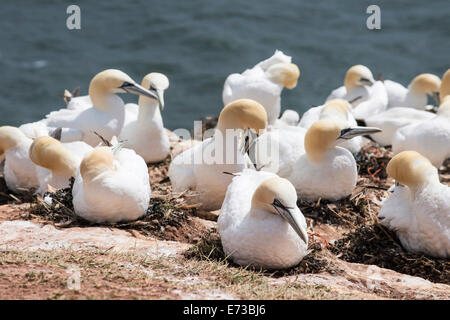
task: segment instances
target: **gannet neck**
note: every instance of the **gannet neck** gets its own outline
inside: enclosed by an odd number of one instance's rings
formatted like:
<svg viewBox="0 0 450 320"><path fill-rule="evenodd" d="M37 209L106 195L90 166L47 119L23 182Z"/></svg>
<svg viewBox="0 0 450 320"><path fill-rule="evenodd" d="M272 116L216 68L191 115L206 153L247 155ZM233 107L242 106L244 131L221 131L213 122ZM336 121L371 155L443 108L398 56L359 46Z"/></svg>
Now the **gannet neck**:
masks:
<svg viewBox="0 0 450 320"><path fill-rule="evenodd" d="M74 155L62 145L60 141L48 136L43 136L35 139L29 149L29 157L35 164L48 169L59 175L68 176L75 176L78 166Z"/></svg>
<svg viewBox="0 0 450 320"><path fill-rule="evenodd" d="M444 100L447 96L450 96L450 69L448 69L444 74L442 78L441 84L439 92L440 99L442 104Z"/></svg>
<svg viewBox="0 0 450 320"><path fill-rule="evenodd" d="M137 120L138 124L150 124L148 123L156 124L161 122L162 126L162 118L160 110L158 101L144 97L139 97L139 110Z"/></svg>
<svg viewBox="0 0 450 320"><path fill-rule="evenodd" d="M14 148L20 145L21 143L31 141L22 131L15 127L9 126L1 126L0 129L0 154L2 154L8 150L12 148Z"/></svg>
<svg viewBox="0 0 450 320"><path fill-rule="evenodd" d="M278 50L276 50L274 54L269 58L258 63L255 67L259 67L264 70L266 70L271 66L278 63L291 63L292 59L291 56L289 56L285 55L282 51Z"/></svg>
<svg viewBox="0 0 450 320"><path fill-rule="evenodd" d="M437 76L429 73L425 73L417 76L412 80L409 86L409 91L415 94L419 94L424 95L429 94L431 95L439 91L441 84L441 79Z"/></svg>
<svg viewBox="0 0 450 320"><path fill-rule="evenodd" d="M345 76L344 82L344 86L346 87L347 92L349 92L356 87L360 87L373 84L375 81L371 72L370 69L363 65L356 65L349 68Z"/></svg>
<svg viewBox="0 0 450 320"><path fill-rule="evenodd" d="M420 189L425 185L439 183L439 177L437 168L434 167L429 160L417 152L415 151L404 151L393 157L388 164L386 170L389 176L390 176L398 182L405 185L413 191Z"/></svg>
<svg viewBox="0 0 450 320"><path fill-rule="evenodd" d="M297 86L297 82L300 76L300 71L297 65L292 63L277 63L272 65L267 69L266 73L269 79L274 82L279 84L289 89L293 89Z"/></svg>
<svg viewBox="0 0 450 320"><path fill-rule="evenodd" d="M93 103L93 107L99 110L106 111L111 109L110 102L121 102L123 106L123 101L115 94L117 93L126 92L119 88L125 83L135 83L132 79L122 71L114 69L108 69L99 73L91 80L89 88L89 95Z"/></svg>
<svg viewBox="0 0 450 320"><path fill-rule="evenodd" d="M264 108L256 101L248 99L240 99L232 102L223 108L219 116L217 128L224 135L227 129L240 129L245 130L250 128L258 132L266 128L267 122L267 114Z"/></svg>
<svg viewBox="0 0 450 320"><path fill-rule="evenodd" d="M323 119L315 122L307 131L305 136L304 143L306 154L308 158L311 162L320 162L324 157L327 151L332 149L336 146L336 142L340 135L341 130L343 125L338 122L333 120Z"/></svg>
<svg viewBox="0 0 450 320"><path fill-rule="evenodd" d="M168 79L166 75L161 73L153 72L148 74L142 79L141 86L149 90L157 95L159 102L158 104L162 111L164 107L164 91L168 89L170 84ZM155 100L145 96L140 96L139 101L139 105L146 102L155 101Z"/></svg>
<svg viewBox="0 0 450 320"><path fill-rule="evenodd" d="M114 164L114 157L111 148L107 147L98 147L92 151L85 156L80 165L80 173L82 177L84 182L91 182L100 175L105 172L112 171L115 169Z"/></svg>

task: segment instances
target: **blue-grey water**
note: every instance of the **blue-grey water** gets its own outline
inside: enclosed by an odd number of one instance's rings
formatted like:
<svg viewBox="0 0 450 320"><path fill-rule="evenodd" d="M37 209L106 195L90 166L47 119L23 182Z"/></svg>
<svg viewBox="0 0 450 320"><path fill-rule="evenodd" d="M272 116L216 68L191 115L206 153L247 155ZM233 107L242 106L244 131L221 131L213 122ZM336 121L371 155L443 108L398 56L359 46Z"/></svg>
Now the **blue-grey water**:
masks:
<svg viewBox="0 0 450 320"><path fill-rule="evenodd" d="M170 87L166 94L166 108L162 114L167 128L191 127L193 121L207 115L217 115L223 106L221 96L224 79L231 73L240 72L273 54L276 48L293 57L293 61L299 65L302 76L296 89L283 91L282 105L302 112L312 105L320 104L332 89L341 85L346 69L353 64L366 64L375 74L382 73L386 79L391 79L407 84L417 73L430 72L441 76L450 66L450 4L449 0L419 1L376 1L350 0L334 1L266 0L211 0L159 1L137 0L118 1L5 0L0 2L0 125L6 124L15 125L40 119L51 110L65 106L61 96L65 88L81 87L81 94L87 94L90 78L102 69L115 68L123 70L138 82L150 71L164 72L170 78ZM81 7L81 30L67 30L66 25L66 7L75 3ZM366 9L372 3L381 7L381 30L368 30L366 26ZM137 101L135 96L121 95L126 102Z"/></svg>

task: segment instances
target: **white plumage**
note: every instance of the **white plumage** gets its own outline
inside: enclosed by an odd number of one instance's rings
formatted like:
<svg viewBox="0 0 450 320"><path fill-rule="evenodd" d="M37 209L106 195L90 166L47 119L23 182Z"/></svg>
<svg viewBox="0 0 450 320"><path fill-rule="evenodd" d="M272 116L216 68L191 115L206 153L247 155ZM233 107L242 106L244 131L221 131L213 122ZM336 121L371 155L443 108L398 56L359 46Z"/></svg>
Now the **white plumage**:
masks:
<svg viewBox="0 0 450 320"><path fill-rule="evenodd" d="M281 108L280 103L281 99L280 95L284 87L292 89L296 86L300 73L297 66L291 63L291 57L284 54L278 49L273 56L259 63L252 68L245 70L242 74L236 73L229 75L225 81L222 95L224 106L235 100L245 98L254 100L260 103L265 109L267 113L269 125L273 125L279 116Z"/></svg>
<svg viewBox="0 0 450 320"><path fill-rule="evenodd" d="M141 96L139 99L139 105L133 104L125 104L126 111L124 126L118 139L123 142L124 147L132 149L143 158L148 163L158 162L163 160L168 156L170 149L170 145L168 136L164 127L160 110L164 109L164 91L169 87L169 81L165 75L158 73L149 73L142 81L141 86L156 93L160 101Z"/></svg>
<svg viewBox="0 0 450 320"><path fill-rule="evenodd" d="M250 160L243 150L245 135L244 131L248 128L258 131L264 129L267 124L267 116L263 107L255 101L247 99L241 99L228 104L221 112L218 122L218 128L213 137L207 139L175 157L170 164L168 173L174 192L181 192L188 189L197 191L196 201L202 204L202 208L206 210L214 210L219 209L225 196L227 186L231 181L232 177L223 173L237 173L250 166Z"/></svg>
<svg viewBox="0 0 450 320"><path fill-rule="evenodd" d="M43 135L48 135L54 130L62 127L61 142L83 141L93 146L97 145L99 140L94 131L101 135L107 140L111 140L113 136L118 136L123 127L125 114L124 103L116 94L126 92L144 95L154 99L158 99L156 95L143 88L137 84L127 75L121 71L112 69L108 69L96 75L92 80L89 87L89 99L82 97L75 98L73 102L69 103L68 107L48 114L45 119L33 123L22 125L20 128L26 135L32 138Z"/></svg>
<svg viewBox="0 0 450 320"><path fill-rule="evenodd" d="M440 183L437 169L424 157L413 151L406 151L395 156L388 165L387 170L388 174L405 186L400 185L395 187L393 193L384 202L379 214L382 224L396 232L404 248L409 251L423 253L433 256L446 258L450 257L450 188Z"/></svg>
<svg viewBox="0 0 450 320"><path fill-rule="evenodd" d="M428 94L436 98L441 82L440 78L432 74L420 74L413 79L407 88L396 82L390 80L386 80L383 82L388 96L388 108L400 107L416 108L414 109L424 110L428 101L427 94Z"/></svg>
<svg viewBox="0 0 450 320"><path fill-rule="evenodd" d="M383 146L392 145L393 137L398 129L409 125L416 124L426 120L429 120L435 117L435 114L429 112L406 107L395 107L369 117L365 119L366 125L380 128L383 132L376 133L371 136L376 142Z"/></svg>
<svg viewBox="0 0 450 320"><path fill-rule="evenodd" d="M8 126L0 127L0 154L2 154L5 162L4 167L4 176L7 187L14 192L21 191L18 189L29 189L38 187L38 182L35 164L29 159L28 152L29 148L32 143L32 140L24 135L18 128Z"/></svg>
<svg viewBox="0 0 450 320"><path fill-rule="evenodd" d="M144 215L148 209L151 192L148 170L145 161L131 149L122 148L98 147L86 155L81 163L73 188L73 202L75 213L88 221L100 223L109 223L134 220Z"/></svg>
<svg viewBox="0 0 450 320"><path fill-rule="evenodd" d="M218 220L218 228L225 253L237 264L261 267L269 269L285 268L297 265L307 253L307 228L306 221L296 203L297 198L294 187L286 179L281 179L273 173L253 171L247 169L234 178L227 191ZM296 232L284 216L287 212L298 227ZM283 211L282 207L289 208Z"/></svg>

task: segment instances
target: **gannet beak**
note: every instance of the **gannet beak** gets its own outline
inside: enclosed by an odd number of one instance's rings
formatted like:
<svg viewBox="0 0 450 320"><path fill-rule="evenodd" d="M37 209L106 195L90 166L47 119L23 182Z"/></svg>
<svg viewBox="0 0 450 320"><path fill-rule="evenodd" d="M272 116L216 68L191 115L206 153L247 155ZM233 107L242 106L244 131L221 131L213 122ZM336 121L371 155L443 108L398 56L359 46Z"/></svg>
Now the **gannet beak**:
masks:
<svg viewBox="0 0 450 320"><path fill-rule="evenodd" d="M368 135L383 131L381 129L373 127L362 127L358 126L356 127L347 128L342 130L341 129L341 133L337 140L342 139L347 140L353 138L357 136Z"/></svg>
<svg viewBox="0 0 450 320"><path fill-rule="evenodd" d="M302 230L301 224L295 216L291 213L290 208L285 207L279 200L275 199L273 205L282 218L286 220L305 243L308 244L308 236L306 230Z"/></svg>
<svg viewBox="0 0 450 320"><path fill-rule="evenodd" d="M158 96L159 105L161 112L164 108L164 91L159 89L157 89L156 92L157 98Z"/></svg>
<svg viewBox="0 0 450 320"><path fill-rule="evenodd" d="M124 82L122 86L119 87L125 91L125 92L138 95L142 95L159 101L159 99L158 95L146 89L140 85L136 83L134 83Z"/></svg>
<svg viewBox="0 0 450 320"><path fill-rule="evenodd" d="M371 86L376 82L372 79L364 78L362 78L361 77L360 82L366 84L370 86Z"/></svg>

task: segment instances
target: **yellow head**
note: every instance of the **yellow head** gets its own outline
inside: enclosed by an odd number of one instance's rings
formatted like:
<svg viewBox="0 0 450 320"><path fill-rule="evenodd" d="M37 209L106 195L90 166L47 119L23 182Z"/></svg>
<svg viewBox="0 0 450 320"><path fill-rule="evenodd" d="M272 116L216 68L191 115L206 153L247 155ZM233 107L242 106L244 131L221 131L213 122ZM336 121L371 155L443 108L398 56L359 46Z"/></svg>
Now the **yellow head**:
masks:
<svg viewBox="0 0 450 320"><path fill-rule="evenodd" d="M280 84L289 89L295 88L298 80L300 76L300 71L297 65L292 63L277 63L272 65L268 68L266 72L269 78L273 81Z"/></svg>
<svg viewBox="0 0 450 320"><path fill-rule="evenodd" d="M333 99L328 101L327 101L324 107L321 112L321 118L324 117L322 118L330 117L337 118L343 121L347 121L348 115L352 111L352 107L349 102L343 99Z"/></svg>
<svg viewBox="0 0 450 320"><path fill-rule="evenodd" d="M388 164L386 170L389 176L396 180L398 182L411 188L414 188L429 181L439 181L437 168L434 167L429 160L417 152L413 151L404 151L393 157Z"/></svg>
<svg viewBox="0 0 450 320"><path fill-rule="evenodd" d="M218 129L224 133L227 129L241 129L245 130L250 128L258 132L266 128L267 122L267 114L263 106L254 100L246 99L239 99L230 103L223 108L219 116L218 125Z"/></svg>
<svg viewBox="0 0 450 320"><path fill-rule="evenodd" d="M110 147L97 147L92 151L85 156L80 165L80 173L82 177L85 182L89 182L93 180L100 175L105 172L114 170L114 157Z"/></svg>
<svg viewBox="0 0 450 320"><path fill-rule="evenodd" d="M29 149L29 157L35 164L48 169L57 174L68 176L68 177L76 175L77 163L70 151L63 147L60 141L48 136L42 136L35 139Z"/></svg>
<svg viewBox="0 0 450 320"><path fill-rule="evenodd" d="M440 87L439 94L441 101L441 103L443 103L446 97L449 96L450 96L450 69L448 69L444 74L442 78L441 86Z"/></svg>
<svg viewBox="0 0 450 320"><path fill-rule="evenodd" d="M307 130L305 137L304 144L306 153L308 157L311 161L320 161L327 150L333 149L336 145L337 139L340 137L343 126L340 122L326 119L315 121L315 123Z"/></svg>
<svg viewBox="0 0 450 320"><path fill-rule="evenodd" d="M9 126L1 126L0 129L0 155L4 154L8 149L15 148L22 141L27 139L27 138L22 132L22 131L15 127Z"/></svg>
<svg viewBox="0 0 450 320"><path fill-rule="evenodd" d="M437 76L429 73L425 73L417 76L413 79L409 86L410 90L416 93L423 94L428 94L432 95L437 93L440 90L441 82L440 78Z"/></svg>
<svg viewBox="0 0 450 320"><path fill-rule="evenodd" d="M160 73L153 72L146 75L143 79L141 83L142 87L154 93L158 96L160 108L163 109L164 107L164 92L169 86L169 79L164 74ZM153 100L155 99L142 96L140 96L139 100L139 104L144 101Z"/></svg>
<svg viewBox="0 0 450 320"><path fill-rule="evenodd" d="M145 95L150 98L157 99L156 94L150 92L134 82L129 76L120 70L112 69L108 69L99 73L91 80L89 88L89 94L92 100L94 107L101 110L107 110L107 96L120 93L127 93L125 92L141 95Z"/></svg>
<svg viewBox="0 0 450 320"><path fill-rule="evenodd" d="M372 85L375 81L371 72L370 69L363 65L357 65L350 67L347 72L344 80L344 84L348 92L355 87L360 87L368 85Z"/></svg>
<svg viewBox="0 0 450 320"><path fill-rule="evenodd" d="M270 178L262 182L255 191L252 198L252 207L264 210L279 216L291 225L296 232L305 243L308 243L308 239L307 232L300 220L301 213L296 204L297 198L297 194L294 186L288 180L277 176L277 177Z"/></svg>

